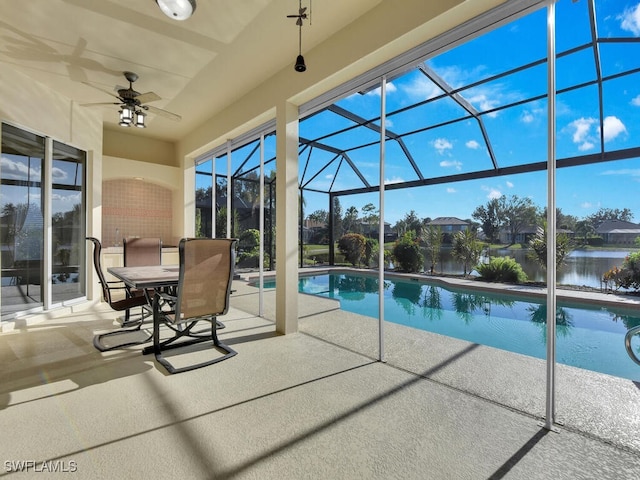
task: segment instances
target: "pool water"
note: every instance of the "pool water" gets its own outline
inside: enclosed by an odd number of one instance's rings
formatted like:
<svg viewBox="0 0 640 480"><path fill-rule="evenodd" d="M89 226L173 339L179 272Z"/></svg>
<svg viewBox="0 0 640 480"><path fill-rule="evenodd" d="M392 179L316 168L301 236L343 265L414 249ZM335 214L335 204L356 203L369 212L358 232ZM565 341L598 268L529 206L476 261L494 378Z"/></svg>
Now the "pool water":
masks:
<svg viewBox="0 0 640 480"><path fill-rule="evenodd" d="M459 289L451 289L423 282L400 279L386 279L384 285L384 317L387 321L480 344L539 358L546 359L546 303L537 303L533 300ZM630 359L624 345L624 337L628 329L640 324L640 317L632 316L629 310L616 311L610 308L598 308L566 304L559 301L556 315L557 323L556 359L560 363L633 380L640 381L640 367ZM343 310L378 319L378 278L371 276L333 273L300 277L298 291L339 300ZM640 346L633 344L633 348L640 351Z"/></svg>

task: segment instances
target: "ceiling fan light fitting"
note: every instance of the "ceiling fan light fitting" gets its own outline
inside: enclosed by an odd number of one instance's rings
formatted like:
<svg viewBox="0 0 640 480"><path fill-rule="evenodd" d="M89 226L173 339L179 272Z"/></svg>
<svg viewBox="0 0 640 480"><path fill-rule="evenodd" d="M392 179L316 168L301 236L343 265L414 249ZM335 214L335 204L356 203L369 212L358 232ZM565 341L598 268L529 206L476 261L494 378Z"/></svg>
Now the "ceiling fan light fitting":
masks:
<svg viewBox="0 0 640 480"><path fill-rule="evenodd" d="M145 121L146 114L144 112L140 111L136 111L135 114L135 121L134 125L139 128L146 128Z"/></svg>
<svg viewBox="0 0 640 480"><path fill-rule="evenodd" d="M172 19L182 21L191 17L196 8L196 0L155 0L157 4L165 15Z"/></svg>
<svg viewBox="0 0 640 480"><path fill-rule="evenodd" d="M122 108L119 113L120 113L120 120L119 125L124 126L128 126L132 123L133 119L133 110L127 105L122 105Z"/></svg>
<svg viewBox="0 0 640 480"><path fill-rule="evenodd" d="M116 95L100 88L98 89L118 99L120 102L116 102L84 104L83 106L113 105L117 105L119 117L117 124L123 127L134 126L140 128L146 128L146 116L150 113L162 116L174 121L180 121L182 117L174 113L156 107L145 105L148 103L162 99L158 95L151 91L141 94L133 89L133 83L138 79L138 75L132 72L126 71L122 73L129 82L129 88L119 87L115 87ZM94 86L87 82L82 82L92 86Z"/></svg>

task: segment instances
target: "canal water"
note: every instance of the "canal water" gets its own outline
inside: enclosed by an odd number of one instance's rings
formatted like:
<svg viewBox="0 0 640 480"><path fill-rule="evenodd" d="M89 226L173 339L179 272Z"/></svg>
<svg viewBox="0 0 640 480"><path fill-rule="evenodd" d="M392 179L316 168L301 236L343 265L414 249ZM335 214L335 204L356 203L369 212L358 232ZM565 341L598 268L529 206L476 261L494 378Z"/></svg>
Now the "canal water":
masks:
<svg viewBox="0 0 640 480"><path fill-rule="evenodd" d="M615 266L621 267L625 257L631 252L628 250L575 250L570 254L566 264L557 273L557 283L562 284L600 288L603 274ZM512 256L522 267L530 281L546 281L546 270L540 267L538 263L528 258L529 250L519 250L497 249L490 252L490 256ZM451 250L442 248L440 263L436 268L436 272L440 273L463 274L463 267L460 262L454 259L451 254Z"/></svg>

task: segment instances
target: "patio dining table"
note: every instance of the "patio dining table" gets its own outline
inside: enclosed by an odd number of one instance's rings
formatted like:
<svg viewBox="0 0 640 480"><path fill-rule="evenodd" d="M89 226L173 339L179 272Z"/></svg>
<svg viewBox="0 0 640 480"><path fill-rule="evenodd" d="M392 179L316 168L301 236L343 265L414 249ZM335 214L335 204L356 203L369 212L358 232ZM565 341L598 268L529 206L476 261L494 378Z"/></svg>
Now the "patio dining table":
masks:
<svg viewBox="0 0 640 480"><path fill-rule="evenodd" d="M178 282L179 269L179 265L155 265L153 266L112 267L106 269L109 273L123 282L124 284L133 289L142 289L146 290L177 286Z"/></svg>
<svg viewBox="0 0 640 480"><path fill-rule="evenodd" d="M177 287L179 278L179 265L154 265L152 266L110 267L106 270L112 275L124 283L128 287L132 289L143 290L150 309L153 309L153 293L158 290ZM143 354L148 354L153 352L152 346L143 348Z"/></svg>

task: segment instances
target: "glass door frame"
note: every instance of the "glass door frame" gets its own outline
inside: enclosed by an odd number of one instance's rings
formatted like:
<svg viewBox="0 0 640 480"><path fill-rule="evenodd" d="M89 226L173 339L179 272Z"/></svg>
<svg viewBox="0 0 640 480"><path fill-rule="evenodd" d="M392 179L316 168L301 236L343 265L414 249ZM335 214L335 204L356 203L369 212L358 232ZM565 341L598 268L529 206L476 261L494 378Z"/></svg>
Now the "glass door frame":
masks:
<svg viewBox="0 0 640 480"><path fill-rule="evenodd" d="M2 310L2 316L0 322L8 321L24 315L42 312L59 307L79 303L85 301L87 288L86 281L86 247L84 239L86 235L86 222L87 152L81 149L56 140L55 143L60 146L70 148L77 151L82 167L80 186L71 187L75 190L79 190L81 194L79 229L76 241L78 272L73 282L79 285L78 296L54 302L52 285L54 268L53 255L53 214L53 192L58 184L54 183L54 177L59 170L54 165L54 139L44 135L7 122L1 122L0 127L0 135L5 146L5 130L15 130L18 137L22 133L27 137L33 136L43 141L44 153L41 161L39 178L33 182L30 168L26 182L29 186L34 185L39 187L41 198L40 202L41 230L38 234L37 242L41 243L38 268L40 272L39 301L30 304L26 303L16 305L8 311L8 303ZM6 185L17 183L6 178L0 172L0 191ZM6 288L18 286L16 285L4 285L4 280L0 297L0 308Z"/></svg>

